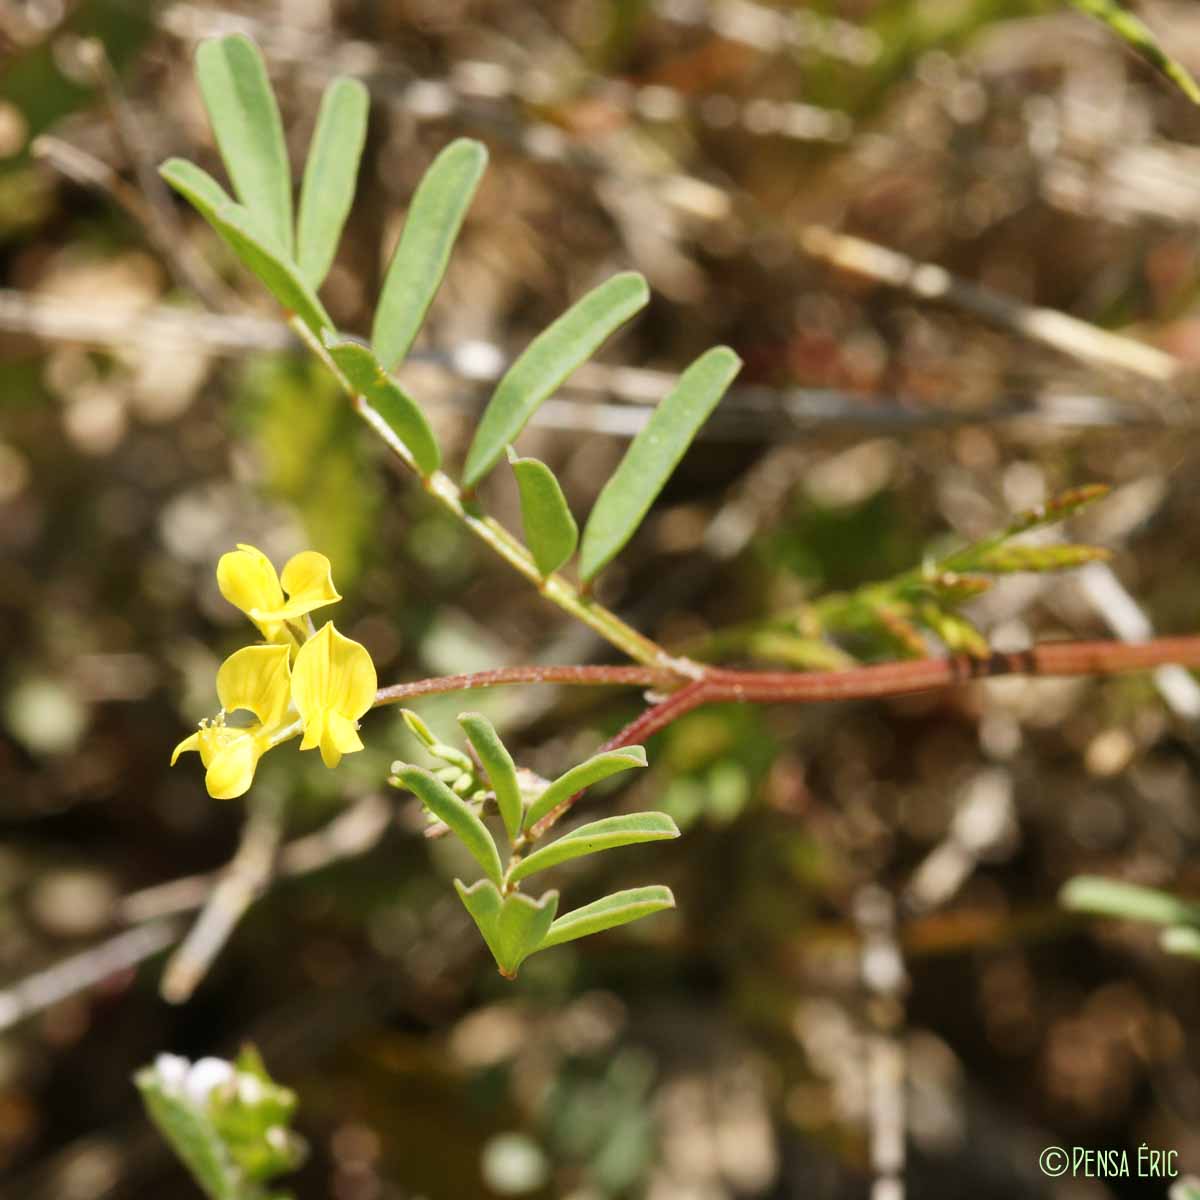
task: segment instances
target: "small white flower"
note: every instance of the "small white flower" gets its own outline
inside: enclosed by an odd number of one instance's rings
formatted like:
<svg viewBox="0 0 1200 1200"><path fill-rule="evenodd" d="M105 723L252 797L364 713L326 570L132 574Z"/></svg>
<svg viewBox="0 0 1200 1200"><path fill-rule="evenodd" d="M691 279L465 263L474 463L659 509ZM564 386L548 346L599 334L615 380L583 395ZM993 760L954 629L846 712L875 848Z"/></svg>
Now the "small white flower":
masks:
<svg viewBox="0 0 1200 1200"><path fill-rule="evenodd" d="M242 1104L253 1107L261 1103L265 1097L265 1090L261 1081L257 1076L244 1072L238 1072L237 1077L237 1090L238 1098Z"/></svg>
<svg viewBox="0 0 1200 1200"><path fill-rule="evenodd" d="M177 1055L162 1053L156 1057L154 1067L162 1091L173 1096L179 1096L183 1089L190 1065L188 1059Z"/></svg>
<svg viewBox="0 0 1200 1200"><path fill-rule="evenodd" d="M206 1057L198 1060L191 1068L184 1085L184 1094L187 1100L200 1109L206 1107L214 1089L230 1082L235 1076L234 1066L227 1061L213 1057Z"/></svg>

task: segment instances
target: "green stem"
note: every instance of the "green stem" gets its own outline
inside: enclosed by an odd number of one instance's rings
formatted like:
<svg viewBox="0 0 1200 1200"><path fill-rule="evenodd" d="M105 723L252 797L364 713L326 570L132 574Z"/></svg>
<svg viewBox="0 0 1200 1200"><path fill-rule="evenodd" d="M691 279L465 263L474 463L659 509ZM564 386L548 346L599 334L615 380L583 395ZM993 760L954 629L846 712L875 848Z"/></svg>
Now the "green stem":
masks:
<svg viewBox="0 0 1200 1200"><path fill-rule="evenodd" d="M703 669L688 660L674 657L652 640L627 624L606 607L582 595L577 588L559 574L541 575L528 549L495 519L484 514L467 502L458 486L441 471L423 477L407 448L377 411L352 387L319 340L301 319L293 316L290 320L291 327L327 368L353 402L356 412L380 437L392 453L420 478L427 492L506 562L537 587L547 599L591 629L634 661L686 677L696 677Z"/></svg>

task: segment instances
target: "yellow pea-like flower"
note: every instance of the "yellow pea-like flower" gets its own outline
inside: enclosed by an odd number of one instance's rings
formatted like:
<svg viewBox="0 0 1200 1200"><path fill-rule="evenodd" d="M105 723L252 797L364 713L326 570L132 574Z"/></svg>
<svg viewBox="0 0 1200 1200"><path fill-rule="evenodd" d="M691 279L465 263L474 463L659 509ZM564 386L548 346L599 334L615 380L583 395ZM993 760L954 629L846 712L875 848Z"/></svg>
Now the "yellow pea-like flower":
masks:
<svg viewBox="0 0 1200 1200"><path fill-rule="evenodd" d="M228 658L219 669L216 683L222 711L214 721L203 723L198 731L177 745L171 759L173 766L181 753L192 750L198 751L206 768L206 786L210 795L219 799L235 798L245 793L251 785L258 761L284 727L291 700L291 677L288 646L284 645L244 647ZM258 720L244 729L224 724L225 714L239 709L249 710Z"/></svg>
<svg viewBox="0 0 1200 1200"><path fill-rule="evenodd" d="M285 565L281 577L264 553L252 546L239 543L237 550L224 554L218 562L217 573L218 586L223 596L251 619L268 642L287 641L284 623L342 599L333 584L331 564L325 556L313 551L304 551L292 557Z"/></svg>
<svg viewBox="0 0 1200 1200"><path fill-rule="evenodd" d="M183 752L197 750L206 769L206 790L215 799L232 799L245 794L251 786L258 761L270 744L260 727L248 729L225 726L219 719L206 724L175 747L171 760L172 766Z"/></svg>
<svg viewBox="0 0 1200 1200"><path fill-rule="evenodd" d="M357 721L373 704L377 687L376 671L368 653L362 645L340 634L330 621L300 648L292 673L292 700L303 722L304 734L300 750L319 748L324 765L331 768L338 764L343 754L360 750L364 747L357 733Z"/></svg>

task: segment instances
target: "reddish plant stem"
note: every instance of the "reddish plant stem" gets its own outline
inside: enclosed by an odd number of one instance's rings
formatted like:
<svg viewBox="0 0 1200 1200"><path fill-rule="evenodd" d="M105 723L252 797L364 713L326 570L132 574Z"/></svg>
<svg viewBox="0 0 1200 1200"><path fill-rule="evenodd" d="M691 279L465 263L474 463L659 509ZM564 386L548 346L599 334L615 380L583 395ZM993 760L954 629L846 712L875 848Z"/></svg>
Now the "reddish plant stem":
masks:
<svg viewBox="0 0 1200 1200"><path fill-rule="evenodd" d="M480 672L439 677L394 685L379 689L376 694L375 706L387 705L419 696L525 683L547 683L590 686L611 685L671 688L678 686L681 677L669 669L640 666L603 666L535 665L492 669Z"/></svg>
<svg viewBox="0 0 1200 1200"><path fill-rule="evenodd" d="M690 680L666 668L639 666L518 666L428 679L386 687L377 691L375 705L386 705L418 696L524 683L551 683L588 686L635 686L676 690L671 698L686 693L696 704L732 701L796 703L845 700L900 695L958 685L973 679L1013 674L1043 676L1105 675L1172 664L1200 669L1200 636L1185 636L1132 644L1110 641L1045 643L1024 651L994 654L985 659L966 656L899 661L835 671L809 672L764 672L706 668L701 680ZM707 685L700 692L688 686L694 681Z"/></svg>
<svg viewBox="0 0 1200 1200"><path fill-rule="evenodd" d="M714 668L647 709L601 747L601 751L639 743L698 707L721 702L793 703L846 700L909 694L958 685L974 679L1007 675L1048 676L1104 675L1176 664L1200 669L1200 636L1187 636L1134 644L1102 641L1047 643L1019 652L997 652L984 659L967 656L886 663L833 672L749 672ZM574 794L550 812L529 830L529 841L537 840L574 805L582 793Z"/></svg>

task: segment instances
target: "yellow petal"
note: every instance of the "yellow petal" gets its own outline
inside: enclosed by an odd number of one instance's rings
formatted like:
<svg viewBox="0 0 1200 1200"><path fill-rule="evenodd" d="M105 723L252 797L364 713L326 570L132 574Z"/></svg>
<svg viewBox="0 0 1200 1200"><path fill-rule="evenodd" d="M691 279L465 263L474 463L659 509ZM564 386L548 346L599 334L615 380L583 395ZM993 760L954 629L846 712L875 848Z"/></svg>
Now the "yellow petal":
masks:
<svg viewBox="0 0 1200 1200"><path fill-rule="evenodd" d="M211 797L218 799L233 799L246 793L251 786L258 761L267 746L251 731L239 729L228 730L235 736L224 740L211 756L206 775L206 788Z"/></svg>
<svg viewBox="0 0 1200 1200"><path fill-rule="evenodd" d="M337 713L331 713L327 716L325 734L322 740L322 750L323 758L328 752L336 751L340 759L340 754L356 752L364 748L357 731L357 723ZM327 745L331 750L327 751Z"/></svg>
<svg viewBox="0 0 1200 1200"><path fill-rule="evenodd" d="M267 612L281 608L284 602L283 592L274 567L262 552L251 546L239 543L238 549L221 556L217 568L217 582L222 595L231 603L250 617L268 641L274 641L284 635L281 620L255 617L255 612Z"/></svg>
<svg viewBox="0 0 1200 1200"><path fill-rule="evenodd" d="M362 645L341 635L330 622L302 646L298 654L292 677L292 699L304 722L305 731L301 749L312 749L319 745L326 765L335 766L342 754L362 749L362 744L355 731L355 722L373 705L377 684L377 676L369 655Z"/></svg>
<svg viewBox="0 0 1200 1200"><path fill-rule="evenodd" d="M282 586L288 597L287 603L280 602L277 607L268 609L264 606L251 614L258 620L277 620L294 619L316 609L338 601L342 598L333 584L331 563L325 556L313 551L306 551L293 556L284 567L281 578Z"/></svg>
<svg viewBox="0 0 1200 1200"><path fill-rule="evenodd" d="M270 727L279 724L290 703L291 684L288 645L266 645L243 648L227 658L218 671L216 683L218 695L223 710L245 709L254 713L262 725Z"/></svg>
<svg viewBox="0 0 1200 1200"><path fill-rule="evenodd" d="M199 734L194 733L178 743L171 756L170 765L174 766L177 760L182 753L190 751L200 751Z"/></svg>
<svg viewBox="0 0 1200 1200"><path fill-rule="evenodd" d="M244 794L251 785L258 760L269 746L260 732L260 727L245 728L231 727L218 724L208 724L178 744L172 757L172 766L182 752L197 750L206 769L206 787L210 795L219 799L230 799Z"/></svg>

